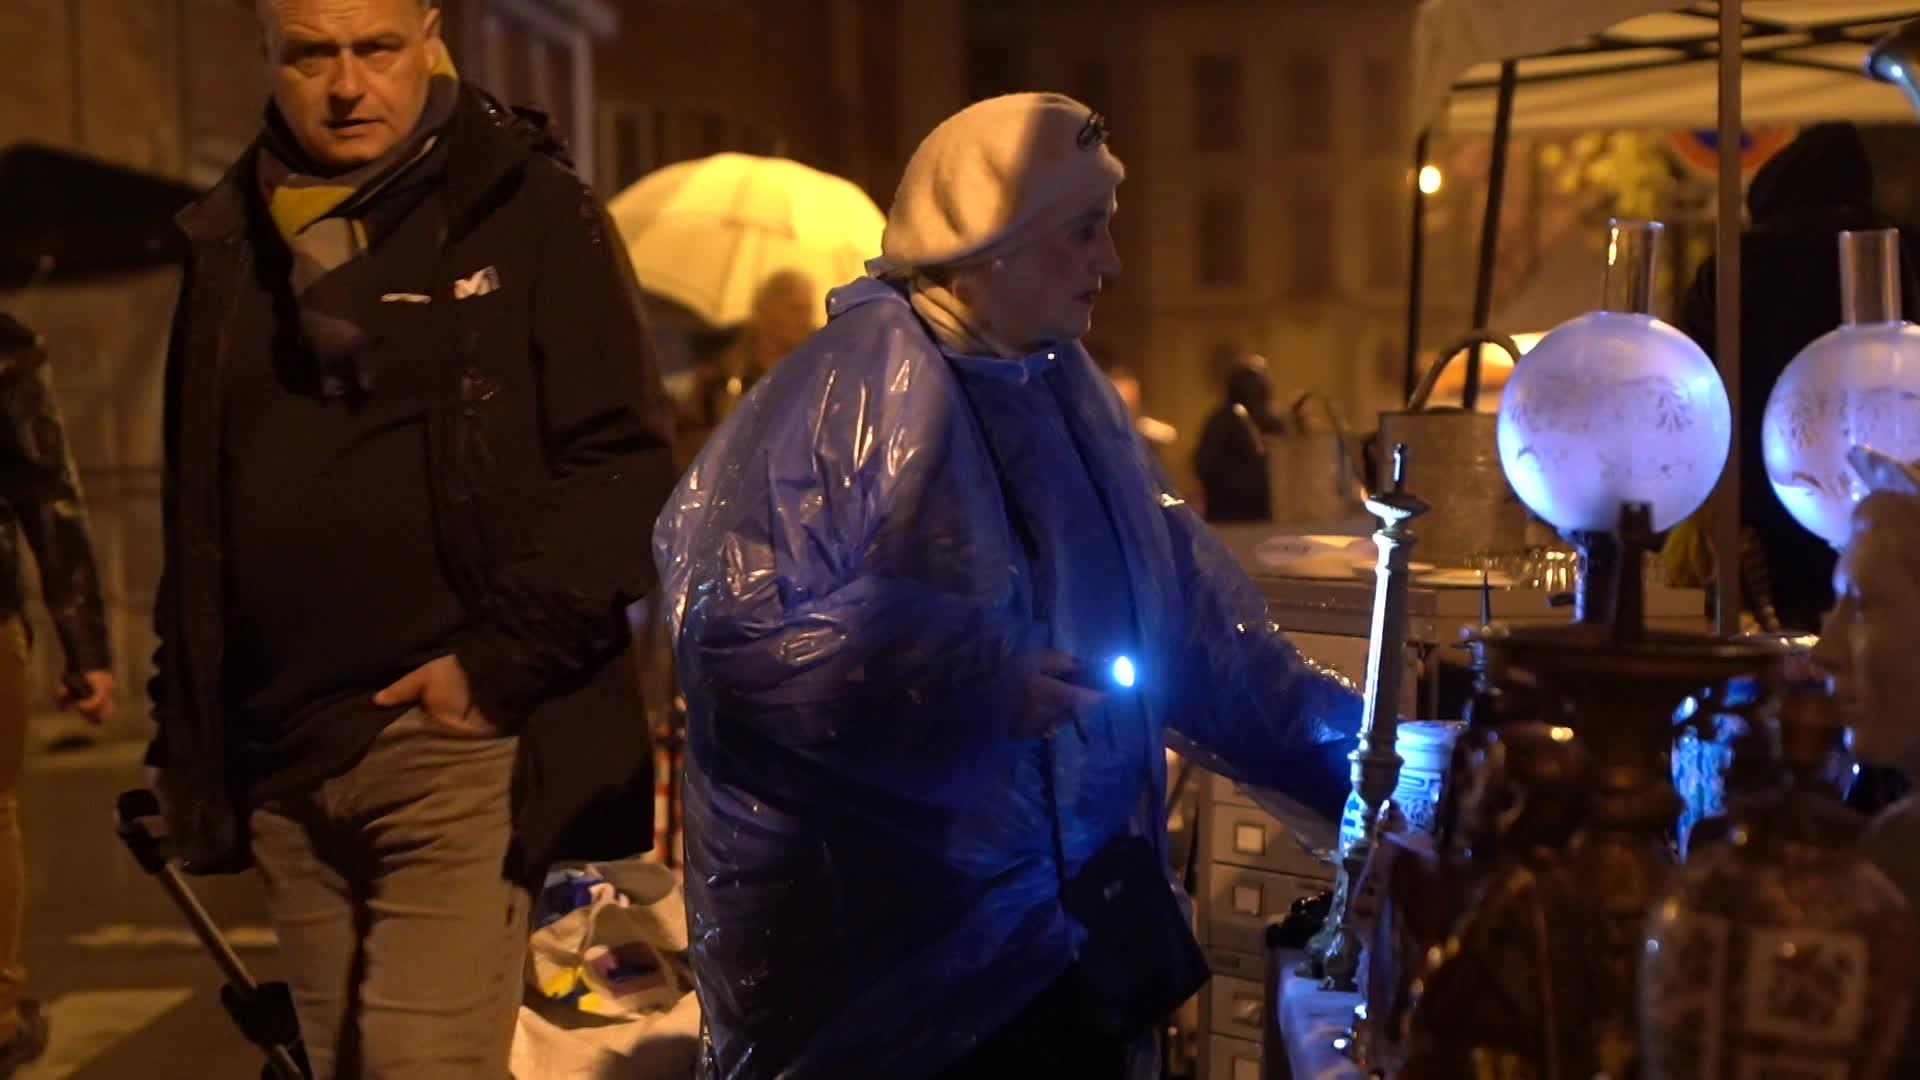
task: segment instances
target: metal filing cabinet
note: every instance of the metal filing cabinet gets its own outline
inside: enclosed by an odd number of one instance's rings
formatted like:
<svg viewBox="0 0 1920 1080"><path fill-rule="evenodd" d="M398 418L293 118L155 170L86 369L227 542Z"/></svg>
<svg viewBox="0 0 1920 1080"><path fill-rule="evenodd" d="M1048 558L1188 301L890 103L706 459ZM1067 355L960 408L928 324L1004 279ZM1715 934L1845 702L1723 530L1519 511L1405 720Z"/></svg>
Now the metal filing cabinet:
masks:
<svg viewBox="0 0 1920 1080"><path fill-rule="evenodd" d="M1214 977L1200 1000L1199 1076L1208 1080L1257 1080L1260 1075L1266 968L1264 935L1268 924L1284 916L1295 900L1331 887L1333 868L1304 849L1294 831L1256 804L1251 795L1226 778L1208 772L1199 786L1197 893L1195 900L1200 935ZM1332 826L1324 823L1316 831L1330 835Z"/></svg>
<svg viewBox="0 0 1920 1080"><path fill-rule="evenodd" d="M1203 1049L1200 1075L1208 1080L1262 1080L1261 1042L1214 1034L1201 1043Z"/></svg>

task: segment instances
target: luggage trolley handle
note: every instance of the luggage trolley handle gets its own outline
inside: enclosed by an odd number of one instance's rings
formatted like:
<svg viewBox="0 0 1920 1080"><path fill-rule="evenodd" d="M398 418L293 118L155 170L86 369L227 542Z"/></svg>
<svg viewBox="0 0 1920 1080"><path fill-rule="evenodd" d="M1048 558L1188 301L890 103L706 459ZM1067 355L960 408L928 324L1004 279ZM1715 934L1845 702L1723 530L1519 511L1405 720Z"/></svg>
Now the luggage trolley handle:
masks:
<svg viewBox="0 0 1920 1080"><path fill-rule="evenodd" d="M116 801L116 831L140 867L159 881L227 980L221 994L222 1003L244 1035L267 1054L269 1061L263 1076L272 1080L305 1080L310 1075L302 1063L304 1052L288 1049L298 1043L298 1028L284 984L258 984L171 860L167 837L154 831L150 823L163 817L159 799L150 789L123 791Z"/></svg>

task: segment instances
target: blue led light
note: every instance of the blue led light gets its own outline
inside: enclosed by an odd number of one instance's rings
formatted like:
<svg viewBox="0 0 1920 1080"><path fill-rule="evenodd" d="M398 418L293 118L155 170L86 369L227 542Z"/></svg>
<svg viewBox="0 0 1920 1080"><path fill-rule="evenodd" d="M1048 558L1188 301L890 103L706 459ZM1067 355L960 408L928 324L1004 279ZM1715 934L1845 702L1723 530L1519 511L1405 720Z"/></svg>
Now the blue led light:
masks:
<svg viewBox="0 0 1920 1080"><path fill-rule="evenodd" d="M1134 687L1136 679L1136 672L1134 663L1128 656L1118 656L1111 663L1111 675L1114 683L1124 689L1130 689Z"/></svg>

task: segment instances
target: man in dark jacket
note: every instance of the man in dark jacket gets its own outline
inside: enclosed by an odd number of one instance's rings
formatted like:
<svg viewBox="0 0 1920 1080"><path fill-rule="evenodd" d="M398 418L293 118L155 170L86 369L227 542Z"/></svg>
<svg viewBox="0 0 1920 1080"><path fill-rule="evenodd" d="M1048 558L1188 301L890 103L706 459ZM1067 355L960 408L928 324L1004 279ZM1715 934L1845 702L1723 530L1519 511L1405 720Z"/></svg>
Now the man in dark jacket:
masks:
<svg viewBox="0 0 1920 1080"><path fill-rule="evenodd" d="M1273 517L1265 435L1280 431L1282 426L1271 410L1271 390L1264 359L1256 356L1237 366L1226 376L1226 398L1207 420L1195 453L1195 472L1203 490L1206 521L1218 524L1268 521Z"/></svg>
<svg viewBox="0 0 1920 1080"><path fill-rule="evenodd" d="M68 680L85 686L83 697L63 687L62 700L97 725L111 718L116 705L103 598L74 467L68 453L40 338L5 313L0 311L0 1078L42 1054L48 1041L47 1023L37 1004L22 997L24 972L20 965L20 934L25 895L18 794L30 711L27 628L20 565L22 540L31 548L39 570L42 594L65 656Z"/></svg>
<svg viewBox="0 0 1920 1080"><path fill-rule="evenodd" d="M156 777L194 869L260 867L316 1076L503 1077L524 956L526 890L552 858L613 858L644 850L651 839L651 764L624 612L651 587L648 530L673 482L669 426L633 279L617 234L542 128L457 80L430 0L261 0L272 97L262 135L215 190L181 218L193 247L167 374L165 574L157 604Z"/></svg>
<svg viewBox="0 0 1920 1080"><path fill-rule="evenodd" d="M1761 443L1762 421L1769 396L1781 373L1802 348L1839 325L1840 307L1837 234L1843 230L1888 228L1893 223L1874 209L1871 165L1859 131L1846 122L1811 126L1758 171L1747 192L1752 225L1742 238L1739 432L1742 440L1740 486L1742 526L1763 558L1743 567L1749 609L1761 615L1769 602L1783 628L1815 632L1831 605L1835 554L1826 542L1798 524L1776 497L1768 480ZM1678 312L1677 325L1713 356L1715 352L1716 263L1703 264ZM1903 289L1909 314L1914 311L1911 279Z"/></svg>

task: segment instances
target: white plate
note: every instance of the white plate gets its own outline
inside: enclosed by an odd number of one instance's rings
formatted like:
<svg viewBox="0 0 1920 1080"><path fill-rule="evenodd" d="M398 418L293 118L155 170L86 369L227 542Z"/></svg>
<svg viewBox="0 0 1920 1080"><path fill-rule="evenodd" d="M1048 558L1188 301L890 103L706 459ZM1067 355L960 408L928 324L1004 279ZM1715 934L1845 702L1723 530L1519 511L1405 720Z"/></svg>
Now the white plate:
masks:
<svg viewBox="0 0 1920 1080"><path fill-rule="evenodd" d="M1373 581L1376 577L1377 560L1370 560L1365 562L1357 562L1350 565L1350 572L1352 576ZM1434 564L1419 562L1409 562L1408 569L1414 580L1419 581L1422 575L1436 570Z"/></svg>
<svg viewBox="0 0 1920 1080"><path fill-rule="evenodd" d="M1479 588L1482 578L1482 571L1468 568L1448 568L1444 569L1432 569L1416 574L1415 579L1417 584L1430 587ZM1496 571L1491 571L1486 574L1488 585L1495 588L1511 587L1516 583L1509 575Z"/></svg>
<svg viewBox="0 0 1920 1080"><path fill-rule="evenodd" d="M1367 557L1373 549L1372 541L1365 537L1323 534L1277 534L1263 540L1254 548L1253 557L1262 569L1284 576L1334 578L1345 577L1356 559Z"/></svg>

